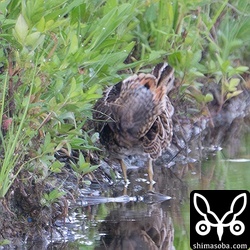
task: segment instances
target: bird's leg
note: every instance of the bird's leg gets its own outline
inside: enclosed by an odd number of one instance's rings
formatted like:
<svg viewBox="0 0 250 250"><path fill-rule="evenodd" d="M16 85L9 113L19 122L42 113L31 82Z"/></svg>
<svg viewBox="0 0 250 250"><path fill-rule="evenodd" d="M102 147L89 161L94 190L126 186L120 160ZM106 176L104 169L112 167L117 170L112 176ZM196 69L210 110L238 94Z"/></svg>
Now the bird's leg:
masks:
<svg viewBox="0 0 250 250"><path fill-rule="evenodd" d="M154 175L153 168L153 163L151 158L149 156L148 160L147 165L148 163L148 169L149 183L150 181L149 186L150 184L149 189L149 191L153 191L153 186L155 182L154 183L153 176Z"/></svg>
<svg viewBox="0 0 250 250"><path fill-rule="evenodd" d="M128 182L127 177L127 168L123 160L121 159L119 159L120 164L122 169L123 175L123 176L126 184Z"/></svg>
<svg viewBox="0 0 250 250"><path fill-rule="evenodd" d="M150 183L153 183L154 182L153 177L154 174L153 169L152 159L149 157L148 160L147 165L148 163L148 174Z"/></svg>

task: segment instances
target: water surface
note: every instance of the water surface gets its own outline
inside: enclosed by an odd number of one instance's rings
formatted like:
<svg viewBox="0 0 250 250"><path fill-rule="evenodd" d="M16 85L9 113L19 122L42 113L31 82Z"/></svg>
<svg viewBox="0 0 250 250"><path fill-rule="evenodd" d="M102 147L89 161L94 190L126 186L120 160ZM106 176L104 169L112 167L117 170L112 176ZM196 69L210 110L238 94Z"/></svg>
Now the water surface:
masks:
<svg viewBox="0 0 250 250"><path fill-rule="evenodd" d="M209 147L203 146L201 148L195 143L191 153L186 162L178 162L169 169L167 164L160 163L154 167L155 171L154 178L156 182L153 187L153 191L160 194L173 197L172 199L157 203L153 203L140 199L147 193L150 188L147 182L146 172L144 168L128 170L130 183L126 189L123 184L117 184L110 187L106 186L97 186L89 190L83 190L83 195L89 192L92 196L115 197L126 195L133 200L129 202L111 202L92 205L84 203L84 198L82 204L71 209L69 218L65 224L60 224L58 236L54 235L47 249L112 249L116 250L123 249L175 249L189 249L190 231L189 227L190 205L189 197L192 190L228 190L233 189L250 190L250 132L244 132L237 137L229 136L224 140L223 150L215 144L208 143Z"/></svg>

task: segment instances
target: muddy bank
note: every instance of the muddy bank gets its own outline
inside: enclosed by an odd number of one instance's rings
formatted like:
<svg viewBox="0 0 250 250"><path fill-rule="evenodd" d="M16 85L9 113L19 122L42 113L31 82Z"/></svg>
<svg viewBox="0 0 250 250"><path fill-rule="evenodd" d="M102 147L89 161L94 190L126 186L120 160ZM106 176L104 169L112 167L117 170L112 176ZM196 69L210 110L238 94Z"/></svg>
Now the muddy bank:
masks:
<svg viewBox="0 0 250 250"><path fill-rule="evenodd" d="M65 162L65 167L61 173L52 175L45 181L37 183L27 172L23 171L17 179L6 197L6 199L0 203L0 240L11 240L5 247L7 249L11 247L20 246L25 242L30 243L39 242L46 247L52 237L64 237L60 230L67 216L68 212L76 202L78 197L90 194L99 189L103 189L115 183L110 174L110 168L105 160L100 161L101 167L92 174L88 175L83 178L76 178L76 176L68 163L70 159L62 155L58 158ZM172 174L170 169L174 169L177 162L186 162L199 161L212 151L216 151L225 145L232 145L231 150L236 153L240 143L240 136L243 131L249 131L250 119L250 94L249 90L244 89L243 93L238 96L231 99L223 105L221 111L218 100L214 99L207 107L209 112L202 113L193 106L193 103L182 102L182 100L177 98L173 103L176 111L174 119L174 138L171 148L164 153L164 155L155 162L155 166L163 165L163 168L157 168L155 172L156 189L161 193L162 187L168 186L179 190L180 194L179 197L183 196L182 192L188 192L177 179L173 182L169 176L169 183L164 183L161 177ZM65 192L65 196L50 204L43 204L41 201L43 194L51 191L56 187L60 187L61 191ZM131 167L136 166L140 167L144 165L144 161L143 157L138 157L126 160ZM131 186L135 187L133 180L137 178L141 172L145 172L145 168L138 168L138 174L134 171L128 170L128 175L131 180ZM113 164L114 173L121 171L119 165L114 162ZM215 97L214 90L217 88L211 86L204 91L212 93ZM171 222L166 218L165 223L169 226L171 235ZM96 158L100 154L95 154L92 160L96 162ZM141 193L145 193L144 187L141 187ZM90 191L82 194L82 189ZM91 182L90 186L86 185L86 181ZM171 188L166 195L171 195ZM160 230L161 225L156 225L156 227Z"/></svg>

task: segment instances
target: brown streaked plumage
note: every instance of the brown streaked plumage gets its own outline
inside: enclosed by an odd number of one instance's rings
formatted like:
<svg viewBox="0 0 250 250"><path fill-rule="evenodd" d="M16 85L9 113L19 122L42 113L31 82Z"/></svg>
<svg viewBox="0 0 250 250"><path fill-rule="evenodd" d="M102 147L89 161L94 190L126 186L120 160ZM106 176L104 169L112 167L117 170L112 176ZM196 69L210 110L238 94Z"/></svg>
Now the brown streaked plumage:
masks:
<svg viewBox="0 0 250 250"><path fill-rule="evenodd" d="M126 167L123 160L126 156L140 154L147 154L149 158L148 166L149 174L149 178L152 183L153 177L152 160L156 159L161 155L163 150L170 146L173 132L172 123L172 117L174 109L167 95L173 87L174 77L174 69L166 63L159 63L153 70L151 74L140 73L129 77L113 86L108 88L104 94L103 98L99 99L95 105L93 115L95 128L100 134L100 142L105 145L111 157L119 160L122 168L125 180L127 180Z"/></svg>

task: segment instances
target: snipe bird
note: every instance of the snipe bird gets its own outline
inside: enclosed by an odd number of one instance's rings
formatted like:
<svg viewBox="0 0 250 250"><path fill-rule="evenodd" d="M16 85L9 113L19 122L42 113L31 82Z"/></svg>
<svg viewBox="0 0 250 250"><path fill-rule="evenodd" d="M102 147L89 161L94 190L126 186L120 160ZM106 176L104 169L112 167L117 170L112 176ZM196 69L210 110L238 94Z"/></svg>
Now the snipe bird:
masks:
<svg viewBox="0 0 250 250"><path fill-rule="evenodd" d="M126 165L123 160L126 156L145 154L148 158L148 173L150 182L153 183L153 170L152 161L161 156L163 150L170 146L173 132L172 119L174 109L168 97L169 91L173 88L174 82L174 69L166 63L160 63L152 70L151 74L147 74L143 73L135 74L116 84L110 87L104 92L104 96L95 103L93 116L95 129L100 135L100 141L106 148L111 158L119 160L121 166L125 181L127 181Z"/></svg>

